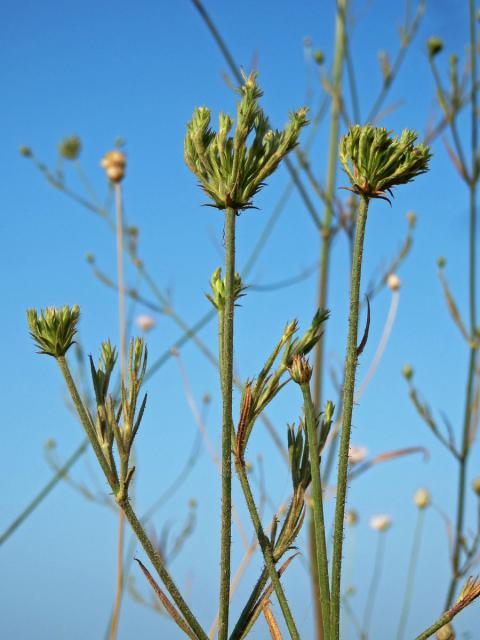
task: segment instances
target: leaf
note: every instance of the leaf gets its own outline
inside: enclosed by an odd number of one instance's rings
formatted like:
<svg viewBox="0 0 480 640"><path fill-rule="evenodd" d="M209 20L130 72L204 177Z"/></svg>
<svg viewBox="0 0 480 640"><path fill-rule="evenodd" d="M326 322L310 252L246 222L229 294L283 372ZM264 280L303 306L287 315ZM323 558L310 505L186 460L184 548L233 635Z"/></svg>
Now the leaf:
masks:
<svg viewBox="0 0 480 640"><path fill-rule="evenodd" d="M135 558L145 576L157 595L165 609L180 628L191 640L197 640L197 638L181 615L175 608L163 591L161 589L148 570L139 559Z"/></svg>

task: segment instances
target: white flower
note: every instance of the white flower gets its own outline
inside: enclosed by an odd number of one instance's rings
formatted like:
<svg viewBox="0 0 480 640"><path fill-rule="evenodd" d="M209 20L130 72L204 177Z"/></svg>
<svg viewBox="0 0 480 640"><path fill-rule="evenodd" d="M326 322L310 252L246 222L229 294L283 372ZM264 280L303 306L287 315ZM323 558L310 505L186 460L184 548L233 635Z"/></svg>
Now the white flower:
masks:
<svg viewBox="0 0 480 640"><path fill-rule="evenodd" d="M370 527L380 532L384 532L391 526L392 522L391 518L385 514L380 514L373 516L370 520Z"/></svg>
<svg viewBox="0 0 480 640"><path fill-rule="evenodd" d="M392 291L396 291L400 289L401 282L399 277L396 274L392 273L388 275L387 280L387 285Z"/></svg>
<svg viewBox="0 0 480 640"><path fill-rule="evenodd" d="M136 318L136 323L139 328L143 331L147 332L149 331L155 326L156 322L154 318L150 316L146 315L141 315Z"/></svg>
<svg viewBox="0 0 480 640"><path fill-rule="evenodd" d="M424 509L429 506L430 502L431 502L431 498L430 494L428 490L424 488L419 488L414 495L414 502L416 506L420 509Z"/></svg>
<svg viewBox="0 0 480 640"><path fill-rule="evenodd" d="M348 462L352 465L357 464L363 461L366 457L368 453L367 447L363 446L359 446L351 445L349 448L348 458Z"/></svg>

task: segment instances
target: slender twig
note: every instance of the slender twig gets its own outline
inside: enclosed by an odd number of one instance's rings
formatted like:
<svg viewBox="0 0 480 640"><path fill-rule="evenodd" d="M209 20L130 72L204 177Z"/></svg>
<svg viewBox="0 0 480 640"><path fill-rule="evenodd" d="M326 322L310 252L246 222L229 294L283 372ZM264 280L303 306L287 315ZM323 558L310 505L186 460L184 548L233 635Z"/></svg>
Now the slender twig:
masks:
<svg viewBox="0 0 480 640"><path fill-rule="evenodd" d="M397 635L397 640L402 640L404 636L413 593L413 586L421 540L425 509L418 509L411 554L408 568L406 588L404 598Z"/></svg>
<svg viewBox="0 0 480 640"><path fill-rule="evenodd" d="M96 436L93 423L82 402L66 360L64 356L58 356L57 360L78 415L92 446L98 461L115 496L120 493L121 499L117 500L138 539L145 551L170 595L192 630L197 634L199 640L209 640L207 636L178 590L173 580L167 570L162 559L156 550L132 508L125 492L119 492L119 483L115 471L110 468Z"/></svg>
<svg viewBox="0 0 480 640"><path fill-rule="evenodd" d="M244 463L240 460L237 460L235 466L236 471L242 487L250 515L264 559L270 580L271 580L289 631L292 640L299 640L300 637L289 606L280 580L276 570L270 541L264 532L255 503L246 472Z"/></svg>
<svg viewBox="0 0 480 640"><path fill-rule="evenodd" d="M317 420L311 395L309 381L300 385L304 400L305 422L307 432L311 473L311 495L313 502L313 512L315 532L315 547L317 567L317 572L319 579L323 632L324 640L330 640L330 596L327 552L323 504L323 494L320 470L319 450L317 432Z"/></svg>
<svg viewBox="0 0 480 640"><path fill-rule="evenodd" d="M124 266L123 258L124 254L123 243L124 230L123 229L123 208L121 183L117 182L114 186L115 194L116 224L117 275L118 283L118 314L120 345L121 386L126 386L126 332L125 299ZM117 553L117 565L116 588L113 611L111 621L110 640L115 640L117 636L119 619L124 586L123 569L124 564L123 559L125 531L125 516L124 511L120 508L119 514Z"/></svg>
<svg viewBox="0 0 480 640"><path fill-rule="evenodd" d="M359 297L364 238L369 202L368 198L362 195L360 201L356 229L351 278L349 325L346 361L345 366L343 397L343 412L342 429L338 461L337 493L334 524L331 601L331 640L338 640L340 631L340 605L341 571L346 494L347 488L348 456L352 419L356 369L358 360L357 349L358 320L359 316Z"/></svg>
<svg viewBox="0 0 480 640"><path fill-rule="evenodd" d="M385 547L386 533L384 532L379 532L375 557L375 561L367 596L362 628L362 639L367 639L374 606L375 598L379 583L383 561Z"/></svg>
<svg viewBox="0 0 480 640"><path fill-rule="evenodd" d="M469 313L470 335L475 336L477 323L476 318L476 275L477 227L477 209L476 196L478 179L477 174L478 159L477 86L477 67L476 10L474 0L469 0L471 85L471 179L469 183L469 258L468 269ZM447 594L445 610L449 607L453 602L458 581L460 577L459 572L463 534L465 502L467 462L470 450L470 426L471 422L474 384L475 380L477 352L474 345L470 345L463 425L461 452L459 463L459 470L455 532L455 539L452 560L452 575Z"/></svg>
<svg viewBox="0 0 480 640"><path fill-rule="evenodd" d="M320 261L317 300L317 307L321 309L326 308L332 231L333 205L335 193L337 162L337 151L338 143L341 100L342 75L345 55L345 26L347 6L347 0L338 0L337 5L335 35L335 52L333 66L333 75L331 111L326 184L325 192L326 202L322 222ZM322 382L325 338L317 343L314 357L313 402L318 411L322 401ZM319 583L320 577L312 570L312 583L314 598L314 605L316 636L318 640L324 640L324 622L322 618L323 605L319 605L320 594ZM312 553L312 566L314 565L313 558L317 554L315 539L310 539L310 546ZM313 525L309 526L309 532L313 532ZM330 623L328 619L326 626Z"/></svg>

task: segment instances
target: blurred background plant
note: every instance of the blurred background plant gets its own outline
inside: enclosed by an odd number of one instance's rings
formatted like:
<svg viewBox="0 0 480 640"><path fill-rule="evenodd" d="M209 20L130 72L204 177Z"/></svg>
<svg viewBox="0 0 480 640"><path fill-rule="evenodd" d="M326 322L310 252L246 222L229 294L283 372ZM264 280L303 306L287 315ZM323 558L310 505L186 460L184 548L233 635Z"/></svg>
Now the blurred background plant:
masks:
<svg viewBox="0 0 480 640"><path fill-rule="evenodd" d="M286 42L292 43L289 56L277 51L265 36L266 14L240 43L233 27L236 12L195 1L167 14L170 31L152 55L141 49L155 77L168 76L175 93L159 81L157 89L137 78L144 99L124 98L121 70L113 68L105 115L91 119L81 106L103 77L94 65L82 88L71 86L62 93L36 89L47 109L39 111L27 126L21 110L12 144L27 138L33 146L20 149L48 182L72 202L43 194L38 182L25 191L26 169L18 167L24 185L13 188L12 210L32 209L31 225L18 227L20 216L9 218L7 230L26 237L21 262L15 255L17 323L25 307L52 301L81 300L85 314L97 318L94 329L81 325L80 343L75 347L77 381L85 380L86 355L108 334L120 344L113 294L124 289L128 304L125 315L126 337L134 324L149 333L150 363L146 378L156 428L138 454L145 480L134 492L148 527L160 529L157 548L183 579L203 618L214 618L217 608L204 584L217 584L217 548L209 533L218 482L202 450L218 465L219 395L214 375L217 365L214 315L200 294L223 249L212 237L222 237L223 216L196 207L204 202L180 168L183 131L192 107L217 95L221 107L240 78L239 64L259 69L276 126L283 122L282 111L308 100L311 124L282 176L272 180L271 195L260 196L261 212L248 211L248 228L240 236L240 270L248 291L240 309L235 371L238 383L262 358L265 340L291 316L307 322L317 306L331 308L334 319L314 356L313 397L318 408L328 396L336 400L336 418L323 462L325 483L331 482L341 415L342 362L348 295L348 257L352 247L358 201L336 187L348 184L337 176L337 144L349 123L370 122L397 129L417 127L436 152L434 173L395 198L393 216L384 203L372 205L372 234L366 249L367 268L361 289L370 299L372 319L369 340L361 360L357 388L358 413L354 419L354 442L367 443L371 456L350 451L351 505L360 512L359 526L347 529L347 544L354 530L364 530L372 512L387 509L395 520L385 552L380 546L375 563L375 536L362 534L350 551L351 574L341 589L346 637L380 638L385 622L398 618L403 597L406 636L418 633L452 604L478 559L478 498L470 483L479 470L467 467L478 421L479 395L474 271L477 162L476 121L475 6L466 4L454 19L446 8L407 1L403 10L342 1L322 9L301 8L285 30L286 4L270 7ZM41 520L73 500L66 487L53 490L60 479L95 503L113 506L89 460L84 442L75 450L73 431L60 422L49 384L37 384L38 368L31 361L29 344L22 340L18 366L35 408L33 425L44 424L35 434L27 413L21 440L25 449L20 462L6 464L6 478L29 477L9 495L1 538L3 554L33 537L37 551L47 539L56 541L59 582L67 566L58 526L51 529ZM285 423L298 418L300 406L288 392L262 420L266 429L248 456L265 523L289 498ZM82 546L83 535L71 543L91 561L77 585L99 578L91 613L82 611L82 618L103 620L95 635L111 635L115 580L125 587L132 565L134 541L127 542L122 563L116 563L116 533L109 516L96 510L95 549ZM125 132L128 144L117 138L115 155L130 152L123 238L126 261L125 286L115 274L111 241L96 220L68 218L84 207L115 231L115 181L122 167L110 156L104 169L114 173L105 195L98 163L118 129ZM322 637L314 551L305 534L297 544L302 552L285 577L293 608L300 603L300 635ZM234 567L239 583L237 606L261 563L242 508L234 497L234 539L242 541L243 552L234 543ZM431 546L416 558L418 543L413 542L411 566L397 558L408 558L410 536L419 537L409 505L412 491L422 484L433 487L433 507L425 525ZM448 283L444 259L439 260L441 287L450 313L469 354L467 386L461 381L457 336L440 318L441 305L433 283L434 257L441 253L448 257ZM143 638L155 633L158 625L127 601L120 620L119 638L141 627ZM62 528L68 538L81 519L92 527L93 507L78 501L67 509ZM169 70L164 53L172 33L179 39L194 32L195 59L175 41L178 65ZM137 10L133 25L117 16L118 26L142 39L148 13L160 20L161 10ZM134 600L165 613L134 571ZM74 591L68 591L71 598L61 630L81 629ZM44 162L54 131L82 130L60 141L56 161ZM398 371L406 356L416 368L404 368L414 409L405 406ZM53 479L37 463L42 433L60 444L45 448ZM18 600L18 558L13 565L6 555L11 573L8 601ZM103 289L94 287L78 265L78 255L91 249L86 262ZM374 608L373 595L386 574L399 578L382 587L382 607ZM440 423L413 384L420 375L424 393L439 410ZM45 34L31 49L46 52L51 66L58 54L46 45ZM461 52L467 42L465 63L450 55L445 82L442 63L452 49ZM8 435L9 460L18 459L19 435ZM48 623L48 604L37 613L53 638L60 627ZM309 29L303 45L305 75L299 74L298 44ZM457 629L473 630L468 612L454 622ZM136 113L150 125L137 130L126 123ZM334 487L325 491L327 518L331 522ZM83 41L77 65L85 70L90 54ZM461 199L460 183L467 185L469 214ZM462 256L467 236L470 255L468 273ZM400 301L400 268L404 309L394 328ZM459 480L451 481L452 455L459 470ZM422 431L416 412L440 442ZM457 407L465 387L467 395L462 418ZM12 25L19 23L22 14L11 6ZM109 13L100 13L96 28L105 27ZM414 232L418 234L417 251L409 261ZM224 85L212 71L212 59L224 77ZM86 403L93 402L86 383L81 385ZM407 212L406 230L399 225L399 212ZM376 73L371 66L378 47L380 65ZM169 637L176 637L171 621L164 621ZM388 33L370 38L380 24ZM66 118L63 110L70 100L74 107ZM433 578L427 597L418 595ZM268 634L258 621L257 638ZM21 511L29 496L35 496L26 512ZM191 498L199 503L192 518ZM144 487L159 486L155 496ZM448 396L448 414L440 412ZM435 76L429 85L428 66Z"/></svg>

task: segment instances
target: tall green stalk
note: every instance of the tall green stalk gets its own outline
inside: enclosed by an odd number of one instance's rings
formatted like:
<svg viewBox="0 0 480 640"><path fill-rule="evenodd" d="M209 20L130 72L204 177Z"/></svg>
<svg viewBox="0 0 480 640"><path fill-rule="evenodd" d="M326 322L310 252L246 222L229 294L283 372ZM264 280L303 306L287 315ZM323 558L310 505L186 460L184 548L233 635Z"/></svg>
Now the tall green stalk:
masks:
<svg viewBox="0 0 480 640"><path fill-rule="evenodd" d="M404 600L401 613L399 625L397 633L397 640L403 640L413 593L413 587L415 572L417 564L425 512L425 509L418 509L411 554L408 569L406 586Z"/></svg>
<svg viewBox="0 0 480 640"><path fill-rule="evenodd" d="M345 19L347 7L347 0L338 0L337 5L335 39L335 50L333 66L332 99L326 187L326 206L324 212L320 234L321 241L317 307L321 309L327 308L327 294L332 233L331 228L335 190L337 162L337 152L339 133L342 73L345 54ZM318 557L316 528L312 518L309 523L309 531L312 569L311 574L315 616L316 635L318 640L323 640L329 637L323 630L329 626L329 620L324 624L325 608L323 602L318 602L323 598L320 583L322 578L315 569L314 557ZM314 359L313 399L317 410L322 406L322 387L324 348L325 341L321 340L317 343Z"/></svg>
<svg viewBox="0 0 480 640"><path fill-rule="evenodd" d="M330 595L328 565L324 516L322 486L321 480L316 414L311 395L309 382L301 383L301 388L304 400L305 422L307 433L312 481L311 496L313 503L313 510L315 541L316 572L319 578L323 636L326 640L330 640Z"/></svg>
<svg viewBox="0 0 480 640"><path fill-rule="evenodd" d="M162 559L152 544L141 523L136 516L131 506L127 495L123 494L122 500L118 500L119 504L143 548L156 570L164 585L188 624L200 640L209 640L207 636L178 590L173 580L164 565ZM98 461L112 490L116 496L119 489L118 481L114 473L110 468L96 437L90 418L84 407L64 356L59 356L57 360L81 422L85 430L96 455Z"/></svg>
<svg viewBox="0 0 480 640"><path fill-rule="evenodd" d="M299 640L300 637L279 577L275 565L270 540L265 534L260 520L246 472L244 463L240 460L236 462L236 471L242 487L251 519L261 548L268 574L273 586L279 602L290 636L292 640Z"/></svg>
<svg viewBox="0 0 480 640"><path fill-rule="evenodd" d="M221 467L222 475L221 533L220 584L219 609L219 640L227 640L228 634L230 575L231 521L231 438L233 421L232 414L233 368L234 295L235 257L235 227L236 211L228 206L225 210L225 303L223 313L223 341L221 357L221 380L223 409L222 414L222 460Z"/></svg>
<svg viewBox="0 0 480 640"><path fill-rule="evenodd" d="M379 531L378 535L377 546L375 557L375 562L367 595L365 607L361 640L368 640L368 634L373 611L376 593L377 591L382 568L385 548L386 532Z"/></svg>
<svg viewBox="0 0 480 640"><path fill-rule="evenodd" d="M476 202L478 153L477 72L476 10L474 0L469 0L470 53L471 79L471 168L469 183L469 245L468 280L469 302L469 320L470 336L474 336L477 329L476 312L476 262L477 206ZM477 347L471 343L470 347L466 386L462 439L459 461L459 469L455 531L455 539L452 560L452 574L446 598L445 609L449 608L453 602L460 575L460 564L464 522L467 462L470 450L470 431L473 407L473 394L476 372Z"/></svg>
<svg viewBox="0 0 480 640"><path fill-rule="evenodd" d="M348 455L350 440L353 406L356 368L358 359L357 352L358 325L359 315L359 297L364 239L368 210L369 198L361 194L357 220L351 276L349 323L343 394L343 418L338 463L337 491L335 512L332 569L331 606L331 640L338 640L340 636L340 607L341 571L345 509L347 485Z"/></svg>

